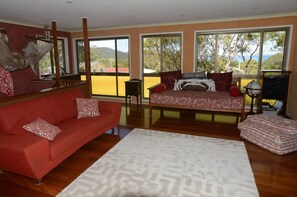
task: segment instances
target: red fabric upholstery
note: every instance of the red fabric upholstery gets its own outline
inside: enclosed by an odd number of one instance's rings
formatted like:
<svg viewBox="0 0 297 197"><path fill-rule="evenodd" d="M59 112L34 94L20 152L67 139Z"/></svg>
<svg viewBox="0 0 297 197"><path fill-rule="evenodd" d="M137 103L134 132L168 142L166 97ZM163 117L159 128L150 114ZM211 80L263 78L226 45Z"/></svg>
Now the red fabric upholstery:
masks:
<svg viewBox="0 0 297 197"><path fill-rule="evenodd" d="M159 73L161 79L161 83L164 84L165 84L167 89L173 89L175 81L175 79L181 79L182 77L181 70L176 71L162 72Z"/></svg>
<svg viewBox="0 0 297 197"><path fill-rule="evenodd" d="M69 91L65 92L62 92L51 95L47 97L48 99L49 104L53 112L53 114L56 120L56 122L60 122L77 116L76 98L80 98L84 97L83 93L78 89ZM64 101L67 100L67 102ZM65 110L60 110L63 109Z"/></svg>
<svg viewBox="0 0 297 197"><path fill-rule="evenodd" d="M57 125L62 131L55 139L54 141L50 142L50 160L54 160L63 153L63 152L79 142L79 141L83 140L90 135L95 132L98 132L98 122L100 122L100 127L102 127L106 125L111 122L112 122L113 117L113 113L108 113L110 114L105 114L92 118L85 118L79 119L75 118L69 119L58 124ZM102 131L97 134L99 135L105 132L106 131ZM72 129L75 128L77 129Z"/></svg>
<svg viewBox="0 0 297 197"><path fill-rule="evenodd" d="M11 72L11 76L13 80L14 90L14 95L24 94L25 93L32 92L31 80L36 79L36 76L34 72L31 67L28 67L24 69Z"/></svg>
<svg viewBox="0 0 297 197"><path fill-rule="evenodd" d="M231 88L229 90L229 94L234 97L238 97L242 95L239 87L237 86L231 86Z"/></svg>
<svg viewBox="0 0 297 197"><path fill-rule="evenodd" d="M166 86L163 84L159 84L153 87L155 88L152 89L152 93L158 93L162 92L166 90Z"/></svg>
<svg viewBox="0 0 297 197"><path fill-rule="evenodd" d="M75 99L77 97L83 97L82 91L78 89L71 89L73 90L53 94L42 98L38 98L0 108L0 169L16 173L33 178L40 179L74 152L82 146L118 124L120 119L121 109L121 103L103 101L99 101L100 116L91 118L75 119L77 114ZM48 141L47 139L37 136L22 129L22 124L26 121L30 122L36 119L38 116L50 123L59 127L63 131L52 141Z"/></svg>
<svg viewBox="0 0 297 197"><path fill-rule="evenodd" d="M7 133L14 134L19 134L23 132L25 132L25 130L26 129L22 128L25 124L28 124L28 122L25 118L21 118L12 128L7 131Z"/></svg>
<svg viewBox="0 0 297 197"><path fill-rule="evenodd" d="M229 91L230 85L231 87L232 77L232 73L234 72L228 72L226 73L207 73L207 78L213 79L215 82L217 92L218 91Z"/></svg>
<svg viewBox="0 0 297 197"><path fill-rule="evenodd" d="M20 119L24 118L29 122L31 122L35 120L39 117L52 124L56 122L52 112L52 110L49 105L46 98L37 98L39 99L34 99L34 101L27 101L8 106L2 107L0 111L0 132L2 131L6 131L6 132L14 126Z"/></svg>

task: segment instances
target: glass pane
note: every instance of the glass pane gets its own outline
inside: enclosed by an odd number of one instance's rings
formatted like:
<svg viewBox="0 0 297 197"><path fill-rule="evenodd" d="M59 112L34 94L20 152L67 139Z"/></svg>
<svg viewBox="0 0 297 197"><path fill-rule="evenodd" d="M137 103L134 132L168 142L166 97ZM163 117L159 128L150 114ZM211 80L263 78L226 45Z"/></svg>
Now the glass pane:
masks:
<svg viewBox="0 0 297 197"><path fill-rule="evenodd" d="M161 69L163 72L170 71L180 70L181 68L181 37L179 36L166 36L162 37L162 58Z"/></svg>
<svg viewBox="0 0 297 197"><path fill-rule="evenodd" d="M52 51L47 52L43 59L39 61L39 71L40 75L45 75L54 74L56 70L55 67L54 53L54 49L50 50ZM61 73L66 73L65 57L64 46L64 40L60 39L57 40L58 48L58 54L59 62ZM38 41L37 43L41 42L41 47L43 41Z"/></svg>
<svg viewBox="0 0 297 197"><path fill-rule="evenodd" d="M118 96L125 96L125 81L129 81L130 79L130 77L128 76L118 76Z"/></svg>
<svg viewBox="0 0 297 197"><path fill-rule="evenodd" d="M258 72L258 67L259 63L258 62L259 58L260 38L261 34L259 33L242 33L218 34L218 44L217 53L218 53L216 65L216 72L221 72L232 71L236 74L240 74L245 75L247 74L252 75L256 75Z"/></svg>
<svg viewBox="0 0 297 197"><path fill-rule="evenodd" d="M77 54L77 58L78 72L85 72L85 67L84 52L84 42L80 40L81 41L77 41L76 44Z"/></svg>
<svg viewBox="0 0 297 197"><path fill-rule="evenodd" d="M243 75L247 74L252 75L256 75L258 72L258 65L260 42L260 38L261 34L258 32L253 33L247 32L249 33L231 33L221 34L199 35L197 37L198 48L197 49L197 70L205 70L209 72L220 72L233 71L234 74L239 74Z"/></svg>
<svg viewBox="0 0 297 197"><path fill-rule="evenodd" d="M283 66L284 53L285 45L286 31L276 31L272 32L264 32L263 50L262 57L262 70L282 70Z"/></svg>
<svg viewBox="0 0 297 197"><path fill-rule="evenodd" d="M118 69L118 73L129 73L129 52L128 54L129 48L128 43L128 39L117 39L117 59Z"/></svg>
<svg viewBox="0 0 297 197"><path fill-rule="evenodd" d="M90 43L90 52L91 72L101 72L114 73L116 72L115 53L115 41L116 40L113 39L109 40L91 40Z"/></svg>
<svg viewBox="0 0 297 197"><path fill-rule="evenodd" d="M159 73L161 70L161 38L159 37L144 37L143 40L143 62L144 74L149 73Z"/></svg>
<svg viewBox="0 0 297 197"><path fill-rule="evenodd" d="M58 39L58 47L59 63L61 72L65 74L66 72L65 58L64 55L65 55L64 48L64 40ZM55 71L55 68L54 69Z"/></svg>
<svg viewBox="0 0 297 197"><path fill-rule="evenodd" d="M148 88L153 86L159 83L160 83L160 77L158 76L145 76L143 77L144 81L144 92L143 94L144 98L148 98L149 97L149 93Z"/></svg>
<svg viewBox="0 0 297 197"><path fill-rule="evenodd" d="M53 73L52 70L51 55L49 51L43 58L43 59L39 61L39 70L40 76L45 75L49 75Z"/></svg>
<svg viewBox="0 0 297 197"><path fill-rule="evenodd" d="M197 69L198 71L203 70L210 71L208 72L215 71L215 61L216 39L215 35L198 35L197 38L197 47L198 45L197 54Z"/></svg>
<svg viewBox="0 0 297 197"><path fill-rule="evenodd" d="M92 77L91 75L92 85L92 93L94 94L103 95L116 96L116 76L103 76L93 75Z"/></svg>

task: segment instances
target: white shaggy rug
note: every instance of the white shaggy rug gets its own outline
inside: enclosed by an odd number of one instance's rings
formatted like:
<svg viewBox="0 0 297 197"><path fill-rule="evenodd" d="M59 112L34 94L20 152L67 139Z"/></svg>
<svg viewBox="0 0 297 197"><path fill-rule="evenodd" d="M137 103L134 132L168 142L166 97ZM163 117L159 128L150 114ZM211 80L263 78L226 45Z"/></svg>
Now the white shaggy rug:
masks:
<svg viewBox="0 0 297 197"><path fill-rule="evenodd" d="M250 197L259 196L245 147L243 142L212 138L140 129L135 129L123 139L68 186L57 196L62 197L71 196L134 197L197 197L201 196L214 197Z"/></svg>

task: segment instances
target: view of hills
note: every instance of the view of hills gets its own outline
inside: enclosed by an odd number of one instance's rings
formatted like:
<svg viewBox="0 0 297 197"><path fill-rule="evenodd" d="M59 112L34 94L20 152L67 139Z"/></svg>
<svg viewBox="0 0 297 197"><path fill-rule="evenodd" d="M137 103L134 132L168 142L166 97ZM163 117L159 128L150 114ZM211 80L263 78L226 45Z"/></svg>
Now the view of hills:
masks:
<svg viewBox="0 0 297 197"><path fill-rule="evenodd" d="M98 53L100 57L109 58L114 58L115 56L115 50L107 47L93 47ZM120 59L124 59L128 57L128 52L126 52L118 51L118 58Z"/></svg>

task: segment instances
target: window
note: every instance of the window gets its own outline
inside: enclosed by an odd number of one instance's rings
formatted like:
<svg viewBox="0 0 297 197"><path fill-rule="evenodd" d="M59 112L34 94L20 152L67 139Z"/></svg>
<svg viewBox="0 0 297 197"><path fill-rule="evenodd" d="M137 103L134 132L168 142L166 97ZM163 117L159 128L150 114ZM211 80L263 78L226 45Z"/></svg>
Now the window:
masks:
<svg viewBox="0 0 297 197"><path fill-rule="evenodd" d="M142 37L142 59L143 71L144 93L144 97L148 99L148 93L147 88L156 84L160 82L160 79L158 73L161 72L180 70L181 68L181 49L182 43L181 34L168 34L164 35L148 35Z"/></svg>
<svg viewBox="0 0 297 197"><path fill-rule="evenodd" d="M254 77L258 76L261 70L286 70L286 53L288 45L287 43L289 28L278 28L276 29L265 29L245 31L231 32L201 33L197 33L196 37L197 43L197 70L205 70L209 72L216 72L233 71L234 74L240 75L244 78Z"/></svg>
<svg viewBox="0 0 297 197"><path fill-rule="evenodd" d="M43 59L39 61L39 70L40 76L44 76L48 75L55 74L55 66L54 53L54 49L53 49L47 53L43 58ZM59 62L61 73L64 74L66 73L66 69L65 54L64 39L58 38L57 43L58 41L58 46ZM37 44L42 42L44 41L37 41Z"/></svg>
<svg viewBox="0 0 297 197"><path fill-rule="evenodd" d="M129 64L129 37L119 37L117 38L91 39L89 39L90 51L91 76L92 84L92 91L94 95L117 96L125 96L125 84L124 82L129 80L130 67ZM77 63L79 72L82 73L85 71L84 54L84 44L83 40L76 40L77 58Z"/></svg>

